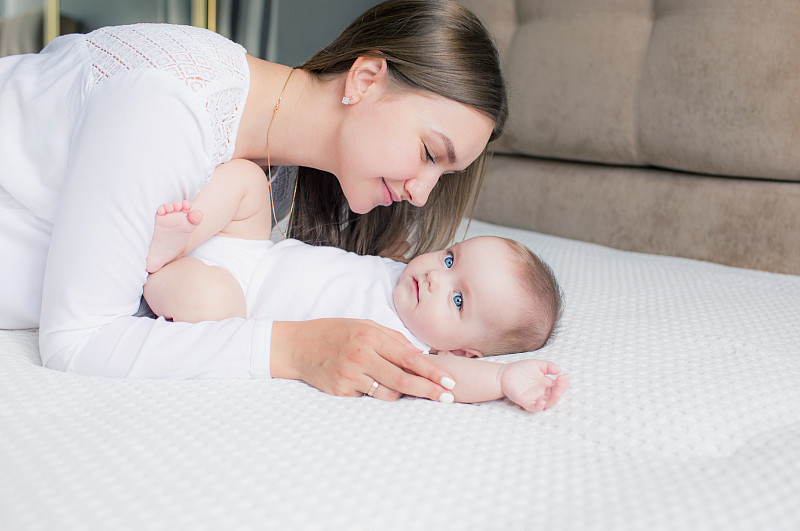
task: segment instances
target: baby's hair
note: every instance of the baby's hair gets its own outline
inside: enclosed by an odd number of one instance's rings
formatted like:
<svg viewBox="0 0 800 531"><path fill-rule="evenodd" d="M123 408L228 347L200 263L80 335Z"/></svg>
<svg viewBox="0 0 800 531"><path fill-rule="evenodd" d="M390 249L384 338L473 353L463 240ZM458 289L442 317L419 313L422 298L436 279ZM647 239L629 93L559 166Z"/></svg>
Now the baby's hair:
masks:
<svg viewBox="0 0 800 531"><path fill-rule="evenodd" d="M515 271L524 298L522 315L496 338L481 350L485 356L512 353L535 351L545 345L559 322L563 311L563 293L551 268L526 246L512 239L500 238L506 242L515 261Z"/></svg>

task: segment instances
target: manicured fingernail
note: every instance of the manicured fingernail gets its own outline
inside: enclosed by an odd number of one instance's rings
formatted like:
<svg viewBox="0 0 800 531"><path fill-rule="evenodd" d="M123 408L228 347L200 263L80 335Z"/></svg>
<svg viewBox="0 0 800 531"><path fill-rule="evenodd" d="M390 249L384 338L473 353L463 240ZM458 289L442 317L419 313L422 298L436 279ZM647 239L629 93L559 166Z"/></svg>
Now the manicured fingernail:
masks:
<svg viewBox="0 0 800 531"><path fill-rule="evenodd" d="M451 390L455 387L456 383L452 378L445 376L441 378L440 382L441 386L449 390Z"/></svg>
<svg viewBox="0 0 800 531"><path fill-rule="evenodd" d="M440 402L445 403L453 403L454 401L454 395L451 393L447 392L440 394L439 400Z"/></svg>

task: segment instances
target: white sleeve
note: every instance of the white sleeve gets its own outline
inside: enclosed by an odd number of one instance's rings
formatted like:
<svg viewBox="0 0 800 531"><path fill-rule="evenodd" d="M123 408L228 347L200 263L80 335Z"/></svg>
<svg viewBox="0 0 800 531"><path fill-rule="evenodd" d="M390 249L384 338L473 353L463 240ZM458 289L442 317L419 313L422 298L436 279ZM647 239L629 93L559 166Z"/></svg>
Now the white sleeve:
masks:
<svg viewBox="0 0 800 531"><path fill-rule="evenodd" d="M233 378L269 377L270 321L235 319L194 324L171 322L131 316L137 311L146 275L145 261L153 231L155 212L160 204L194 197L212 174L209 152L216 143L204 107L182 83L157 72L133 72L116 76L91 92L72 139L69 166L57 209L44 280L40 335L41 356L44 366L94 375L158 378L183 378L200 377Z"/></svg>

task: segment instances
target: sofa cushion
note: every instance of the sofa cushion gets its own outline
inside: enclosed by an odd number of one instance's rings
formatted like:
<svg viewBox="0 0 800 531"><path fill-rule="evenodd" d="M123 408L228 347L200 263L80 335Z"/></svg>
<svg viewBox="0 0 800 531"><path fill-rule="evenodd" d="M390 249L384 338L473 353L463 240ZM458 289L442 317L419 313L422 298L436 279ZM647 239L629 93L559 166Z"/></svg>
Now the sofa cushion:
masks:
<svg viewBox="0 0 800 531"><path fill-rule="evenodd" d="M735 266L800 275L800 186L792 182L739 179L698 175L659 169L614 166L497 155L491 161L475 212L475 218L497 224L519 227L564 237L592 242L627 250L694 258Z"/></svg>
<svg viewBox="0 0 800 531"><path fill-rule="evenodd" d="M750 0L727 0L723 3L712 0L655 1L655 22L643 66L637 104L638 130L641 149L648 163L664 167L714 174L800 181L800 3L795 0L754 1Z"/></svg>
<svg viewBox="0 0 800 531"><path fill-rule="evenodd" d="M505 60L510 85L512 121L509 125L507 145L517 153L566 159L610 163L639 164L644 162L638 148L634 105L639 76L651 27L650 2L642 0L607 2L582 2L554 0L541 2L519 2L517 15L519 24L511 40Z"/></svg>
<svg viewBox="0 0 800 531"><path fill-rule="evenodd" d="M578 161L659 167L718 175L800 181L800 4L795 0L773 0L755 3L750 0L614 0L460 0L485 20L497 37L509 83L511 114L505 136L497 146L499 152Z"/></svg>

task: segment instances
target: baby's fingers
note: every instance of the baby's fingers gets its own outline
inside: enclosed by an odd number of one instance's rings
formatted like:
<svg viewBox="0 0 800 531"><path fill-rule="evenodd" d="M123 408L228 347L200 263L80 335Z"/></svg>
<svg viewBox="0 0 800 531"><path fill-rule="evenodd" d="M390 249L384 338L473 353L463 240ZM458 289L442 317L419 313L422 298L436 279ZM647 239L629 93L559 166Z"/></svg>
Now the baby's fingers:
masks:
<svg viewBox="0 0 800 531"><path fill-rule="evenodd" d="M568 377L565 373L564 375L559 375L553 383L548 396L544 409L550 408L557 403L561 396L568 386Z"/></svg>
<svg viewBox="0 0 800 531"><path fill-rule="evenodd" d="M560 373L561 369L554 363L549 361L543 360L537 360L539 364L539 368L546 374L555 375Z"/></svg>

